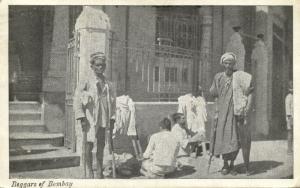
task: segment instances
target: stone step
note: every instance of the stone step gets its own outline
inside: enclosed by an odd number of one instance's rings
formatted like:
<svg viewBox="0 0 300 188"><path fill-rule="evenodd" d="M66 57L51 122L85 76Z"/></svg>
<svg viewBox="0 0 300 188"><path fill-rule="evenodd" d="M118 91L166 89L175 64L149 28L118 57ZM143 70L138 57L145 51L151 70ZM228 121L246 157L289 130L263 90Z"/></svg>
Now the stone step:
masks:
<svg viewBox="0 0 300 188"><path fill-rule="evenodd" d="M31 171L35 170L52 169L71 167L79 166L80 164L80 156L77 154L72 152L64 147L62 147L54 151L50 151L42 153L36 154L22 155L10 156L9 163L10 173L14 172Z"/></svg>
<svg viewBox="0 0 300 188"><path fill-rule="evenodd" d="M50 144L44 144L42 145L27 145L16 148L13 148L9 150L9 152L10 156L23 155L35 154L49 152L49 151L53 151L61 149L63 147L57 147L53 146Z"/></svg>
<svg viewBox="0 0 300 188"><path fill-rule="evenodd" d="M10 121L9 124L9 131L10 133L17 132L43 132L47 129L46 128L45 124L41 121Z"/></svg>
<svg viewBox="0 0 300 188"><path fill-rule="evenodd" d="M9 110L14 110L12 111L17 110L40 110L41 108L41 104L39 102L33 101L12 101L14 102L9 102Z"/></svg>
<svg viewBox="0 0 300 188"><path fill-rule="evenodd" d="M50 144L57 147L65 145L64 144L64 135L61 133L50 133L44 132L40 133L34 132L13 132L9 134L9 145L10 149L17 148L27 145L37 145Z"/></svg>
<svg viewBox="0 0 300 188"><path fill-rule="evenodd" d="M9 120L12 121L26 121L31 120L29 121L41 120L42 116L42 113L40 111L26 110L20 111L22 110L10 110L9 113Z"/></svg>

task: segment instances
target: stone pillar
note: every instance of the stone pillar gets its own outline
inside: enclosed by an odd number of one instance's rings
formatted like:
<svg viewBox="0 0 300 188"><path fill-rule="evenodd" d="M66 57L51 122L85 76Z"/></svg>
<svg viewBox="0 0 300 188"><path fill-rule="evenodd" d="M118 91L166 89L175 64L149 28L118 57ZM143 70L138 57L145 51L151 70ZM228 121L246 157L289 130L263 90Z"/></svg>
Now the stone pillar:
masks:
<svg viewBox="0 0 300 188"><path fill-rule="evenodd" d="M234 32L234 31L232 28L236 26L241 26L242 20L243 11L242 13L242 7L238 6L223 6L223 29L222 27L223 33L223 42L224 46L223 53L226 49L226 44L228 44L230 40L230 38Z"/></svg>
<svg viewBox="0 0 300 188"><path fill-rule="evenodd" d="M110 63L108 56L109 50L109 46L110 22L108 17L102 10L102 6L84 6L83 10L79 16L76 22L75 27L75 34L79 40L79 55L78 53L79 59L79 80L86 76L91 74L90 64L89 66L90 55L96 52L103 52L106 56L107 62L106 60L107 65L105 74L110 80L111 74L111 67Z"/></svg>
<svg viewBox="0 0 300 188"><path fill-rule="evenodd" d="M244 45L242 41L242 38L239 32L240 27L238 26L234 27L233 26L234 31L235 31L231 37L230 36L230 40L226 47L226 52L232 52L237 56L237 60L236 67L238 70L244 70L245 58L245 49Z"/></svg>
<svg viewBox="0 0 300 188"><path fill-rule="evenodd" d="M223 43L225 48L222 52L232 52L236 54L237 56L237 63L236 68L240 70L244 70L245 52L244 44L242 43L242 39L240 34L239 32L241 29L243 10L242 7L236 6L224 6L223 11L224 9L224 14L223 19L224 17L223 24Z"/></svg>
<svg viewBox="0 0 300 188"><path fill-rule="evenodd" d="M254 112L255 120L255 132L257 136L265 137L269 134L269 130L272 114L271 115L272 107L272 77L271 73L272 67L272 37L272 24L269 15L269 11L268 6L256 6L255 33L256 35L261 34L265 40L260 39L256 42L254 48L252 52L251 61L253 71L253 76L255 83L255 93L254 102L255 114ZM265 44L267 42L268 46Z"/></svg>
<svg viewBox="0 0 300 188"><path fill-rule="evenodd" d="M67 46L69 39L69 10L67 6L56 6L45 11L51 11L45 14L43 40L44 47L43 52L43 89L45 104L44 112L45 116L45 122L47 129L51 132L57 132L64 133L65 121L64 105L65 103L65 81L67 58Z"/></svg>
<svg viewBox="0 0 300 188"><path fill-rule="evenodd" d="M206 92L208 90L212 81L212 76L211 67L212 69L211 62L211 54L212 48L211 50L212 34L212 7L208 6L199 9L199 12L203 19L202 28L202 36L200 52L200 63L202 63L202 70L199 70L199 82Z"/></svg>
<svg viewBox="0 0 300 188"><path fill-rule="evenodd" d="M67 56L67 46L69 38L69 10L67 6L57 6L54 11L53 32L52 36L52 40L50 52L50 60L48 68L46 71L46 73L44 81L43 90L47 92L65 92L65 76Z"/></svg>
<svg viewBox="0 0 300 188"><path fill-rule="evenodd" d="M253 73L253 80L255 88L254 97L254 106L255 114L254 112L255 120L255 133L259 135L267 136L269 131L267 115L268 113L268 95L267 97L268 91L267 85L268 65L268 55L267 48L265 44L262 39L259 39L255 44L255 46L252 52L251 61Z"/></svg>
<svg viewBox="0 0 300 188"><path fill-rule="evenodd" d="M84 79L93 73L90 67L90 55L96 52L102 52L106 55L107 63L105 75L110 79L110 74L111 66L108 59L109 47L109 36L111 25L110 27L110 22L108 17L102 10L103 6L84 6L82 11L76 21L75 28L75 37L77 41L76 46L79 46L79 50L75 52L77 57L79 57L79 63L77 73L75 73L79 75L78 81ZM76 148L77 153L81 154L82 148L82 141L79 139L77 139L76 142L77 143Z"/></svg>

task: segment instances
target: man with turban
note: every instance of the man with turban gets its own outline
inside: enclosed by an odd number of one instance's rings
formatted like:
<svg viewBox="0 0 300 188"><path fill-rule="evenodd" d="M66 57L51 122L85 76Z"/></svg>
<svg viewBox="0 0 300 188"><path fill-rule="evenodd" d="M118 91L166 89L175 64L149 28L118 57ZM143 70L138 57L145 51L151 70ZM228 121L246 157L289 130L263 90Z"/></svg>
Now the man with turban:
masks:
<svg viewBox="0 0 300 188"><path fill-rule="evenodd" d="M221 171L223 175L231 174L236 175L237 173L234 168L234 163L240 147L242 147L244 160L245 161L246 171L248 174L249 162L249 154L251 141L250 136L251 131L247 128L246 121L251 103L251 93L253 90L251 83L252 78L251 75L245 72L235 70L236 56L233 52L228 52L223 55L220 60L220 64L224 66L225 70L224 72L217 73L214 78L210 91L211 95L216 98L216 115L217 119L215 122L214 133L211 142L213 144L211 148L211 154L217 156L222 155L224 165Z"/></svg>
<svg viewBox="0 0 300 188"><path fill-rule="evenodd" d="M86 135L86 143L83 141L83 158L85 158L83 166L87 166L88 178L94 178L93 167L93 157L92 152L94 148L97 150L96 155L97 169L96 178L103 178L103 162L105 145L109 142L109 133L114 120L116 105L116 92L112 82L109 81L104 75L106 67L106 61L105 54L101 52L95 52L90 57L90 64L93 74L87 75L80 82L76 89L74 97L74 104L75 118L80 121L81 126L76 128L76 133L79 140Z"/></svg>

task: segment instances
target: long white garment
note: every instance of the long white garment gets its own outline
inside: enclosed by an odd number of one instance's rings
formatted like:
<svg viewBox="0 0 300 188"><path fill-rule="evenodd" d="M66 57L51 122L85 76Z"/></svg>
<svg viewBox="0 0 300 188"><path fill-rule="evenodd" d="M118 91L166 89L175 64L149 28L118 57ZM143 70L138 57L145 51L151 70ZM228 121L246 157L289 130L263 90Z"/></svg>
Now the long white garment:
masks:
<svg viewBox="0 0 300 188"><path fill-rule="evenodd" d="M114 134L118 132L119 133L125 135L131 136L135 136L137 135L136 126L136 122L135 117L136 119L135 110L135 106L133 100L127 95L123 95L116 98L116 120L114 130L113 132Z"/></svg>
<svg viewBox="0 0 300 188"><path fill-rule="evenodd" d="M244 111L247 105L248 99L248 95L247 97L251 84L252 77L250 74L243 71L237 71L233 73L233 82L232 80L233 87L233 96L234 110L234 114L237 115L243 115L245 111Z"/></svg>
<svg viewBox="0 0 300 188"><path fill-rule="evenodd" d="M199 96L200 97L195 97L190 94L185 94L187 95L181 96L178 99L178 104L179 102L178 111L179 113L183 113L185 115L188 129L192 131L192 132L199 133L205 135L205 123L207 120L206 102L205 101L203 97Z"/></svg>

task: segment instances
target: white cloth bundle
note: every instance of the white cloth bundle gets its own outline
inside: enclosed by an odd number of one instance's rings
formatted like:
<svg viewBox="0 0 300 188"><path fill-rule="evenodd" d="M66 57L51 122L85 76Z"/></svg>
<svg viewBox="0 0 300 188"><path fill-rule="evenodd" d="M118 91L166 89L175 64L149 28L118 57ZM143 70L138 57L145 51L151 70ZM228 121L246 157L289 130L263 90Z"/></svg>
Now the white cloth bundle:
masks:
<svg viewBox="0 0 300 188"><path fill-rule="evenodd" d="M190 94L186 94L186 95L179 97L178 100L179 105L178 110L179 113L183 113L185 115L187 123L187 127L193 132L201 133L201 134L205 135L205 123L207 120L206 103L203 97L199 96L200 97L195 97Z"/></svg>
<svg viewBox="0 0 300 188"><path fill-rule="evenodd" d="M116 98L116 119L113 134L117 133L117 132L121 134L131 136L135 136L137 135L136 126L136 122L135 117L136 119L135 110L135 106L133 100L127 95L123 95Z"/></svg>

